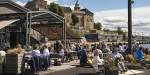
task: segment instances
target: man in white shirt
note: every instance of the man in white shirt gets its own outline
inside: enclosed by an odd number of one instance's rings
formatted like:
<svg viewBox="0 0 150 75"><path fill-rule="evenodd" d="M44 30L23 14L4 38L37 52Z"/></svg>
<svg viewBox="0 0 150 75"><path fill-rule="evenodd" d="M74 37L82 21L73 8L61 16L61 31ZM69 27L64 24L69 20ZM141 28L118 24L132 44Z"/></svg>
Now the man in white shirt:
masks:
<svg viewBox="0 0 150 75"><path fill-rule="evenodd" d="M49 62L50 54L50 53L47 46L45 44L44 47L43 54L42 54L44 62L43 60L44 65L43 63L43 69L46 70L47 70L50 64L49 65L50 60Z"/></svg>
<svg viewBox="0 0 150 75"><path fill-rule="evenodd" d="M102 52L100 49L96 49L94 52L93 63L93 67L97 74L98 75L99 75L99 70L100 68L103 69L103 67L98 67L104 65L104 62L103 57L101 59L100 56L103 56Z"/></svg>
<svg viewBox="0 0 150 75"><path fill-rule="evenodd" d="M32 70L33 68L34 72L38 72L36 71L40 70L41 65L40 60L41 55L40 50L36 47L38 46L34 46L32 53L32 58L33 64L32 68L33 66Z"/></svg>
<svg viewBox="0 0 150 75"><path fill-rule="evenodd" d="M50 53L47 47L48 46L44 46L43 56L45 56L46 57L50 55Z"/></svg>

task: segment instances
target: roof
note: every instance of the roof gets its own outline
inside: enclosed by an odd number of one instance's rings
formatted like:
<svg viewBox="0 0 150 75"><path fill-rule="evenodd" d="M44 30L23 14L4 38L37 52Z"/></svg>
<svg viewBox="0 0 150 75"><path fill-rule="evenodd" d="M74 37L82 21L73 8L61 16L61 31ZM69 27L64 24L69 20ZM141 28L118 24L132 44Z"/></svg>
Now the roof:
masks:
<svg viewBox="0 0 150 75"><path fill-rule="evenodd" d="M48 10L47 7L47 2L44 0L31 0L30 2L29 0L25 6L27 8L31 10L38 11L44 10Z"/></svg>
<svg viewBox="0 0 150 75"><path fill-rule="evenodd" d="M44 25L35 25L33 26L32 27L32 28L42 34L47 37L51 40L58 40L59 38L59 40L63 39L63 27L61 26L56 25L58 26L54 25L55 26ZM74 30L71 30L68 26L67 29L66 35L67 39L80 39L80 36L76 33L72 31Z"/></svg>
<svg viewBox="0 0 150 75"><path fill-rule="evenodd" d="M65 12L71 13L72 11L70 7L63 7Z"/></svg>
<svg viewBox="0 0 150 75"><path fill-rule="evenodd" d="M0 5L2 2L2 4L6 3L16 8L18 8L18 9L23 11L24 12L29 12L30 10L22 6L21 6L13 1L9 0L0 0Z"/></svg>
<svg viewBox="0 0 150 75"><path fill-rule="evenodd" d="M94 15L93 12L92 12L86 8L80 10L83 11L84 11L86 15L94 16L92 15Z"/></svg>

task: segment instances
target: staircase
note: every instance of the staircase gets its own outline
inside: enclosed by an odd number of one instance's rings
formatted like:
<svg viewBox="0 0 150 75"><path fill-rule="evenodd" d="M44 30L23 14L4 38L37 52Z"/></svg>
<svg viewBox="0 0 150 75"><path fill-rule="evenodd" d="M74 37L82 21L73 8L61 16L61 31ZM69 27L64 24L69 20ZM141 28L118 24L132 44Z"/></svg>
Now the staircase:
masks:
<svg viewBox="0 0 150 75"><path fill-rule="evenodd" d="M32 35L30 35L32 39L33 37L32 41L34 38L34 42L36 40L39 44L41 40L43 36L43 35L37 31L33 29L31 29L31 33L30 34Z"/></svg>

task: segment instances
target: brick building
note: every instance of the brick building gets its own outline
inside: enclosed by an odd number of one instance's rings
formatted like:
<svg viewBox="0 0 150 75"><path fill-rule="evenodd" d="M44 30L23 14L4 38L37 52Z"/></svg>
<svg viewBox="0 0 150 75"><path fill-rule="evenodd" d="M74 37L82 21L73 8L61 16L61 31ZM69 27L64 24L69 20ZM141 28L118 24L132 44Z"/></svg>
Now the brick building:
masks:
<svg viewBox="0 0 150 75"><path fill-rule="evenodd" d="M76 15L78 17L79 21L76 25L79 29L81 29L92 30L94 27L94 14L86 8L82 9L80 9L80 6L78 0L77 0L75 5L74 10L72 13Z"/></svg>
<svg viewBox="0 0 150 75"><path fill-rule="evenodd" d="M94 29L94 14L86 8L82 9L80 7L79 1L77 0L74 7L74 11L73 9L72 11L70 7L62 7L64 8L64 12L65 12L64 16L67 26L73 29L78 30L83 30L81 31L80 32L88 30L88 31ZM39 10L38 11L44 10L48 10L48 9L47 5L48 6L46 1L42 0L33 0L29 2L28 2L25 7L31 10L37 10L35 11ZM72 18L71 18L73 13L74 14L78 17L79 22L74 26L73 27Z"/></svg>
<svg viewBox="0 0 150 75"><path fill-rule="evenodd" d="M36 31L32 32L31 31L31 35L33 33L35 37L35 35L39 35L40 32L41 35L40 36L42 35L50 40L59 40L63 39L64 36L62 35L64 34L63 31L64 31L63 28L62 24L60 25L59 23L59 25L55 23L51 24L47 24L45 25L39 24L41 25L36 25L32 26L32 29ZM25 6L27 8L33 11L48 11L48 6L46 1L42 0L31 0L33 1L29 1ZM66 38L69 39L78 39L81 38L77 35L79 34L77 34L71 30L69 26L67 26L66 29L67 30L66 33ZM71 11L72 13L72 10L71 10L64 11L69 14L64 16L68 16ZM66 24L71 23L71 21L67 21L69 22L66 22Z"/></svg>
<svg viewBox="0 0 150 75"><path fill-rule="evenodd" d="M73 9L72 11L70 7L64 7L65 15L66 22L68 26L75 30L79 31L79 33L83 33L82 32L84 33L86 31L93 30L94 28L94 14L86 8L82 9L80 7L79 1L77 0L74 7L74 11ZM72 17L72 13L73 14L77 17L79 22L77 23L75 24L77 25L73 25L71 15ZM70 10L69 12L67 11Z"/></svg>
<svg viewBox="0 0 150 75"><path fill-rule="evenodd" d="M29 1L25 6L27 8L31 10L40 11L44 10L48 10L47 3L47 1L41 0L31 0L33 1Z"/></svg>

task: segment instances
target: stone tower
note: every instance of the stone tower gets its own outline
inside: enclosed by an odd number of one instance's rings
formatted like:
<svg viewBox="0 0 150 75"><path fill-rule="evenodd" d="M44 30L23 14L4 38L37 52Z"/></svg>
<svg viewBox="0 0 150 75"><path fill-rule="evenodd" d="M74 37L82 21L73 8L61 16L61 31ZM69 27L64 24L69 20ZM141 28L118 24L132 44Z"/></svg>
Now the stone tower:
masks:
<svg viewBox="0 0 150 75"><path fill-rule="evenodd" d="M80 8L79 1L77 0L74 8L74 11L80 11Z"/></svg>

